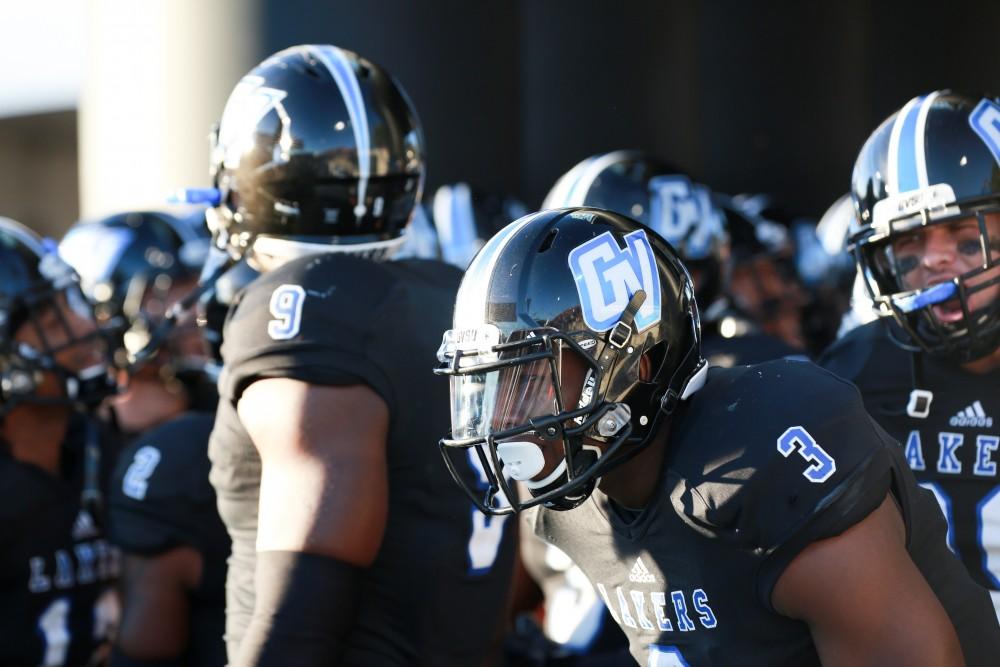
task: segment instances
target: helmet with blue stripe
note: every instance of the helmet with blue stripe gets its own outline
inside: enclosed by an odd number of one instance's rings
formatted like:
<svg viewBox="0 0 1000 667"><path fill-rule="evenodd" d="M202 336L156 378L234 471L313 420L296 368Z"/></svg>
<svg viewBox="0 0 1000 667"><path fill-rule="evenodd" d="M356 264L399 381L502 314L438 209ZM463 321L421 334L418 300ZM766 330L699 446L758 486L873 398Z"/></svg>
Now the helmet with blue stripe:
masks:
<svg viewBox="0 0 1000 667"><path fill-rule="evenodd" d="M868 290L881 316L894 318L906 333L896 341L906 348L942 355L963 364L988 355L1000 345L1000 163L1000 105L995 97L967 95L945 90L913 98L875 130L863 146L855 164L851 192L857 215L848 238Z"/></svg>
<svg viewBox="0 0 1000 667"><path fill-rule="evenodd" d="M214 179L216 205L208 211L208 220L218 246L237 256L272 256L281 261L310 253L342 251L379 259L398 249L421 193L424 174L424 151L421 127L413 106L402 87L385 69L351 51L328 45L299 45L273 54L248 73L232 91L212 140L211 172Z"/></svg>

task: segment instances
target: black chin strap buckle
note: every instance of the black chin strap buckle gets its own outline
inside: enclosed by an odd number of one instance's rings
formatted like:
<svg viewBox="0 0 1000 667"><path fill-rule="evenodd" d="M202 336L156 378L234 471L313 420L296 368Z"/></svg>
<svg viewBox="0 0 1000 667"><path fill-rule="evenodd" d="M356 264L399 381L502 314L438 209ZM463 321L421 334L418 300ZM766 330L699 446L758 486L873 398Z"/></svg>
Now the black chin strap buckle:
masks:
<svg viewBox="0 0 1000 667"><path fill-rule="evenodd" d="M631 297L618 322L617 321L607 335L607 343L617 349L621 349L625 347L630 340L633 333L632 325L634 321L635 316L646 300L646 294L643 289L639 289Z"/></svg>
<svg viewBox="0 0 1000 667"><path fill-rule="evenodd" d="M608 335L608 344L618 349L625 347L632 335L632 330L631 325L625 323L619 320L610 331Z"/></svg>

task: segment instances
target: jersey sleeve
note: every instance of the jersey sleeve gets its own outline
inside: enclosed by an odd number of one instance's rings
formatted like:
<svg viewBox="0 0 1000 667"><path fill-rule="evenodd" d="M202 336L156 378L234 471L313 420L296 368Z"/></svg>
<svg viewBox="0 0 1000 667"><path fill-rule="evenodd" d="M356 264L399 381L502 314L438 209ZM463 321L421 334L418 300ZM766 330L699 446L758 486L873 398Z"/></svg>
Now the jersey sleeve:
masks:
<svg viewBox="0 0 1000 667"><path fill-rule="evenodd" d="M779 361L750 367L735 384L740 401L732 410L743 413L734 423L745 423L747 428L720 436L736 442L721 450L725 455L710 461L688 499L690 518L744 548L763 555L758 581L760 600L769 608L771 590L786 565L809 544L842 533L876 509L890 491L893 482L892 461L885 436L866 413L856 387L808 362Z"/></svg>
<svg viewBox="0 0 1000 667"><path fill-rule="evenodd" d="M236 403L247 386L259 379L280 377L296 379L313 384L330 385L366 384L371 387L391 406L394 397L387 370L383 366L377 348L383 344L383 327L393 326L381 316L386 302L391 299L394 285L389 275L373 262L346 255L330 253L293 261L257 279L244 291L225 323L223 349L224 369L219 383L221 398Z"/></svg>
<svg viewBox="0 0 1000 667"><path fill-rule="evenodd" d="M124 449L112 476L109 500L109 534L112 541L126 552L142 555L155 555L182 544L200 549L204 547L206 528L219 523L214 492L208 479L210 465L207 455L207 444L213 421L212 414L190 413L153 429L137 439Z"/></svg>

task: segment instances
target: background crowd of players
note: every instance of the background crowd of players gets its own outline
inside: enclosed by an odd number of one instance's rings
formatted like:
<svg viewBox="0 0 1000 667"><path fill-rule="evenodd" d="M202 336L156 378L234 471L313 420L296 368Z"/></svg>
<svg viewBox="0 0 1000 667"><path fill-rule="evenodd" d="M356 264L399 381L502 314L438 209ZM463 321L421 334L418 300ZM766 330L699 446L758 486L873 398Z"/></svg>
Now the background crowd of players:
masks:
<svg viewBox="0 0 1000 667"><path fill-rule="evenodd" d="M638 150L611 151L570 166L539 207L464 183L445 185L421 198L423 137L406 97L382 69L334 47L296 47L264 61L232 94L212 151L214 188L187 194L208 204L120 214L76 223L57 244L8 219L0 219L0 472L5 488L0 585L0 665L220 665L229 664L324 664L334 650L351 664L632 665L627 642L589 581L566 555L504 517L482 518L447 475L436 442L447 430L447 391L429 371L461 274L484 243L511 222L534 210L585 206L615 211L647 226L672 244L691 273L700 310L703 354L713 366L730 367L782 358L819 361L860 386L869 411L894 438L949 520L948 545L1000 606L1000 540L993 419L1000 416L997 370L969 372L946 355L894 345L884 330L852 256L857 207L845 194L818 220L786 210L766 193L723 194L691 180L681 168ZM263 533L268 502L260 471L277 460L270 494L295 494L296 455L266 453L271 428L308 443L317 426L281 419L283 406L246 392L285 379L344 393L361 384L377 398L306 393L296 408L309 416L309 400L336 399L382 424L383 505L374 547L358 535L346 551L331 547L338 535L289 536L274 528L288 518L280 507ZM301 224L288 212L269 228L253 199L261 196L226 153L247 140L257 151L276 110L291 117L298 152L315 152L316 163L281 177L310 191L284 196L301 204ZM303 277L304 291L329 288L331 314L315 326L337 330L332 343L309 328L286 272L257 295L249 287L270 277L289 257L256 240L256 235L298 242L299 256L354 255L357 265L332 265L322 279ZM275 554L309 551L346 563L353 589L308 563L262 560L269 539ZM307 625L310 614L319 628L332 627L333 643L296 648L288 623ZM387 328L408 334L418 375L389 351ZM333 228L323 239L308 226L305 211L314 195ZM323 122L356 135L327 147L317 128ZM982 195L1000 196L1000 172L991 158ZM346 515L368 506L368 488L342 501ZM270 106L233 120L269 89ZM951 406L939 423L926 417L934 400ZM388 152L358 176L360 158L383 149ZM980 339L994 352L996 314ZM262 570L288 586L267 593ZM260 455L223 442L232 438L257 445ZM302 611L264 614L291 599ZM404 282L409 290L397 304L387 297ZM332 186L313 173L328 161ZM372 134L361 146L356 128L362 124ZM987 266L998 241L986 236ZM443 519L454 520L456 536L441 528ZM257 326L265 343L243 333ZM300 348L279 342L306 339Z"/></svg>

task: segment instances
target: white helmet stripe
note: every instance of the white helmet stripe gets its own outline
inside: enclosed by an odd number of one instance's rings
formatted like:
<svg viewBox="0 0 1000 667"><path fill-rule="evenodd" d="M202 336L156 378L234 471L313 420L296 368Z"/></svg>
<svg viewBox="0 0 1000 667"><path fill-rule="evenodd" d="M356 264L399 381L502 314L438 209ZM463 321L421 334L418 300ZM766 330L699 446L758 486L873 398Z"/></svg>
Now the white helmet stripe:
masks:
<svg viewBox="0 0 1000 667"><path fill-rule="evenodd" d="M583 205L582 197L580 201L574 201L574 192L581 175L589 163L596 158L590 157L579 163L572 168L559 179L550 191L542 205L542 209L549 209Z"/></svg>
<svg viewBox="0 0 1000 667"><path fill-rule="evenodd" d="M927 165L925 141L925 133L927 119L929 112L933 105L934 100L941 94L938 90L926 96L921 103L917 119L915 131L916 163L918 187L922 189L930 186L927 169Z"/></svg>
<svg viewBox="0 0 1000 667"><path fill-rule="evenodd" d="M611 165L627 159L628 151L615 151L610 153L590 159L585 165L571 189L566 203L560 206L583 206L588 192L601 173Z"/></svg>
<svg viewBox="0 0 1000 667"><path fill-rule="evenodd" d="M358 157L359 180L358 185L358 202L354 212L356 217L362 217L366 212L365 202L367 185L370 177L372 156L367 112L360 86L351 61L341 49L327 45L313 45L308 48L324 64L336 83L344 100L353 130Z"/></svg>
<svg viewBox="0 0 1000 667"><path fill-rule="evenodd" d="M454 319L454 328L458 329L474 327L484 323L485 309L490 300L488 294L493 274L498 260L506 246L518 231L534 220L537 214L523 217L504 228L490 239L466 271L466 275L461 284L456 300Z"/></svg>
<svg viewBox="0 0 1000 667"><path fill-rule="evenodd" d="M22 242L36 254L40 256L44 255L45 251L38 237L34 235L32 231L21 223L10 218L0 216L0 228L7 232Z"/></svg>
<svg viewBox="0 0 1000 667"><path fill-rule="evenodd" d="M891 189L890 194L897 194L901 192L916 189L917 185L915 175L912 171L914 167L914 131L916 123L914 108L923 98L917 97L910 100L896 115L890 137L887 162L887 188ZM903 129L909 124L909 132Z"/></svg>

